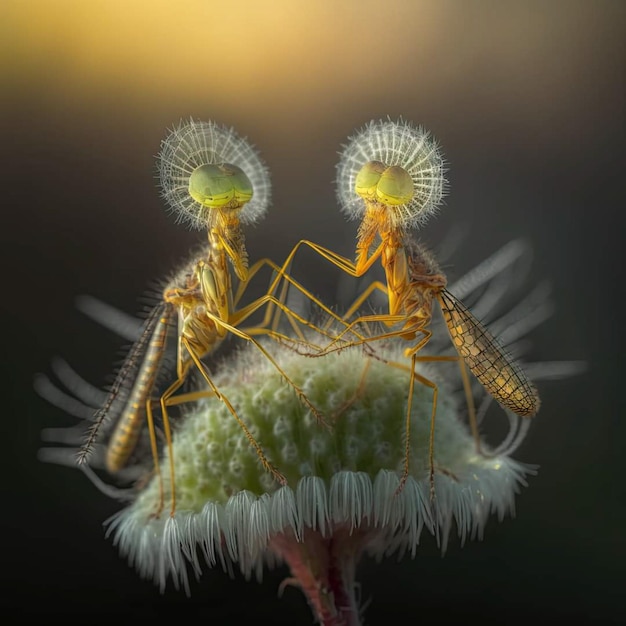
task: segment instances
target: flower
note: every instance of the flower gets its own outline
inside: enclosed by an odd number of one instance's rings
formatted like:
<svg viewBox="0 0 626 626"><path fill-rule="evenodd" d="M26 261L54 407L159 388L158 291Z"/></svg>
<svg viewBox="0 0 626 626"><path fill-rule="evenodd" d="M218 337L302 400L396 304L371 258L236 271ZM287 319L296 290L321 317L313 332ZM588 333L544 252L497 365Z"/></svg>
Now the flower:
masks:
<svg viewBox="0 0 626 626"><path fill-rule="evenodd" d="M368 357L361 349L350 349L313 360L280 346L274 357L316 406L334 422L332 431L320 426L257 349L241 350L224 363L215 380L263 447L264 453L288 479L288 486L280 486L262 469L243 432L221 401L214 398L202 400L180 421L173 447L178 508L174 517L154 514L162 505L159 480L154 479L138 494L136 500L107 523L114 541L144 577L152 578L163 589L168 577L186 587L188 566L198 574L201 570L199 551L208 565L236 563L245 575L261 574L264 564L279 558L301 567L303 543L326 545L332 538L343 537L354 554L367 553L380 557L399 551L415 554L423 528L437 535L443 548L454 525L462 539L480 536L491 512L502 517L513 510L514 496L532 469L503 455L492 457L477 453L474 440L458 416L460 408L441 379L435 440L436 497L432 505L429 498L428 442L433 391L418 384L413 401L411 440L411 474L403 489L397 492L404 459L404 424L409 376L407 369L391 365L401 361L403 342L393 341L377 350L378 358ZM166 498L169 486L167 450L161 462ZM342 591L351 594L351 581L342 581ZM314 558L326 560L323 551Z"/></svg>

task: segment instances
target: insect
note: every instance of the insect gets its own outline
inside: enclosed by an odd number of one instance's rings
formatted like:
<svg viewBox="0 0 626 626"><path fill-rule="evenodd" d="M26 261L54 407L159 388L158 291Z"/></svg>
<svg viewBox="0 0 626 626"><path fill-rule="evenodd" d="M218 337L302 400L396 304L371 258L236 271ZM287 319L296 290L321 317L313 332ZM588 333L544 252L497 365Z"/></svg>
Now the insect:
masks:
<svg viewBox="0 0 626 626"><path fill-rule="evenodd" d="M504 407L521 417L532 417L537 413L540 403L538 393L518 363L514 361L499 342L462 302L453 296L446 288L447 280L432 255L421 245L406 236L403 247L397 251L402 263L406 263L407 270L404 284L397 291L398 298L395 313L402 312L403 319L399 330L376 336L369 340L376 340L395 335L417 343L406 350L404 355L411 358L411 386L409 392L409 407L407 411L406 431L408 436L410 425L410 407L414 378L433 389L433 402L429 448L429 462L432 486L434 467L434 430L438 389L436 384L414 371L417 360L456 360L456 358L425 356L421 358L418 354L433 335L429 328L432 319L433 301L438 301L452 342L461 360L461 365L465 364L489 394ZM357 322L380 321L384 323L392 323L393 315L363 316ZM473 406L465 371L463 367L464 382L470 410ZM479 440L473 413L470 420L477 444ZM404 476L408 475L408 449L407 445Z"/></svg>
<svg viewBox="0 0 626 626"><path fill-rule="evenodd" d="M431 495L434 494L434 430L438 389L436 384L415 371L416 360L460 360L461 365L466 364L487 391L502 405L520 416L531 417L539 410L539 395L520 367L469 310L446 289L446 279L432 256L408 236L407 227L421 224L436 208L442 198L444 189L444 165L438 147L427 132L410 124L380 121L371 123L346 147L338 168L338 195L344 211L353 217L361 217L358 233L355 262L309 241L302 240L294 247L284 266L286 271L299 247L307 246L353 277L363 276L379 258L385 273L385 283L373 281L346 312L344 319L349 320L374 291L381 290L388 296L388 314L360 316L351 321L337 338L314 356L319 356L337 348L335 342L361 325L378 322L390 327L400 323L399 329L351 342L351 346L396 336L415 343L404 352L411 360L411 373L406 420L406 444L404 469L401 485L407 480L409 469L411 403L415 379L433 389L429 453ZM460 357L423 357L417 355L431 337L432 302L438 300L452 341ZM479 442L467 376L462 366L472 426L478 447Z"/></svg>
<svg viewBox="0 0 626 626"><path fill-rule="evenodd" d="M253 343L276 368L320 423L325 423L323 417L303 392L287 375L254 335L283 336L275 330L266 328L269 315L259 324L246 329L240 327L252 314L268 304L278 308L292 323L323 332L269 293L240 308L236 308L248 282L248 262L240 219L249 221L258 218L266 208L269 191L266 170L254 150L231 130L209 123L191 121L174 129L163 143L159 161L162 192L168 204L193 227L207 226L208 242L173 278L163 290L161 302L150 313L140 337L129 353L104 403L97 413L78 456L79 463L85 463L103 424L117 417L106 451L106 467L115 473L125 466L137 444L143 425L147 421L155 469L159 472L158 453L153 412L155 403L159 405L166 444L169 450L169 470L171 482L171 514L175 512L176 502L171 428L168 410L171 406L213 395L223 402L241 427L264 467L283 485L287 480L269 460L226 396L220 392L202 362L203 358L214 352L229 333ZM163 366L168 336L173 325L177 339L175 380L161 393L156 394L156 383ZM207 384L209 389L178 394L192 368L196 369ZM233 296L230 265L241 283ZM159 473L162 507L164 499L162 480ZM121 410L112 411L113 406L120 406L120 394L123 398ZM280 269L268 259L263 263Z"/></svg>

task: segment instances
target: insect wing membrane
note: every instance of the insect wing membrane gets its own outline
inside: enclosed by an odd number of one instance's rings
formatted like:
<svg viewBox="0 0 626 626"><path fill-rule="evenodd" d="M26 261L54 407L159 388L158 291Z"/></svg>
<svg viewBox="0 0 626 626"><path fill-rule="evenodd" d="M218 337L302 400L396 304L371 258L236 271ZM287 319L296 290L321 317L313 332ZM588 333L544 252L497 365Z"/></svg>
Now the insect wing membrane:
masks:
<svg viewBox="0 0 626 626"><path fill-rule="evenodd" d="M528 417L535 415L539 407L539 398L534 387L518 364L509 356L497 340L473 315L464 305L447 291L443 289L438 295L444 318L455 347L472 372L490 394L504 406L521 416Z"/></svg>

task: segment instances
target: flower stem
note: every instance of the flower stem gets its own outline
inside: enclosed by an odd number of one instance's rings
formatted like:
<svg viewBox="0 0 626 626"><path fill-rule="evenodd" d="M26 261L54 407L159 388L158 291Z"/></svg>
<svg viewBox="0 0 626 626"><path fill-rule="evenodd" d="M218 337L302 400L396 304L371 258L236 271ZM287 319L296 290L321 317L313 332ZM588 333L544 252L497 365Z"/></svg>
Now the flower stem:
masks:
<svg viewBox="0 0 626 626"><path fill-rule="evenodd" d="M282 581L281 590L288 584L297 585L303 591L318 622L323 626L360 626L360 616L354 591L355 587L355 571L356 563L366 542L367 532L360 530L352 530L341 526L333 529L333 533L325 538L318 530L305 529L304 536L300 541L292 533L275 535L270 541L270 548L276 556L285 561L290 569L292 577Z"/></svg>

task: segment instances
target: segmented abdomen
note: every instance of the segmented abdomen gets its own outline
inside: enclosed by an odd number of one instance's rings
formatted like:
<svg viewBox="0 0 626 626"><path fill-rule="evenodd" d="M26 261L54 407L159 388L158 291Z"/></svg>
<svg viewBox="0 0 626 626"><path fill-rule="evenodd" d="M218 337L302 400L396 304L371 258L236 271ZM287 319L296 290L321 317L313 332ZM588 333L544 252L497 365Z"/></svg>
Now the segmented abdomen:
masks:
<svg viewBox="0 0 626 626"><path fill-rule="evenodd" d="M437 294L453 344L472 372L485 388L498 402L518 415L528 417L535 415L539 409L540 401L536 390L522 369L506 352L495 337L481 324L461 302L444 289Z"/></svg>
<svg viewBox="0 0 626 626"><path fill-rule="evenodd" d="M141 365L138 370L136 378L124 409L110 438L106 454L106 467L111 472L117 472L125 466L137 443L145 417L146 403L152 393L164 354L168 329L173 313L173 308L170 304L163 308L161 315L156 318L153 326L147 326L143 333L151 333Z"/></svg>

